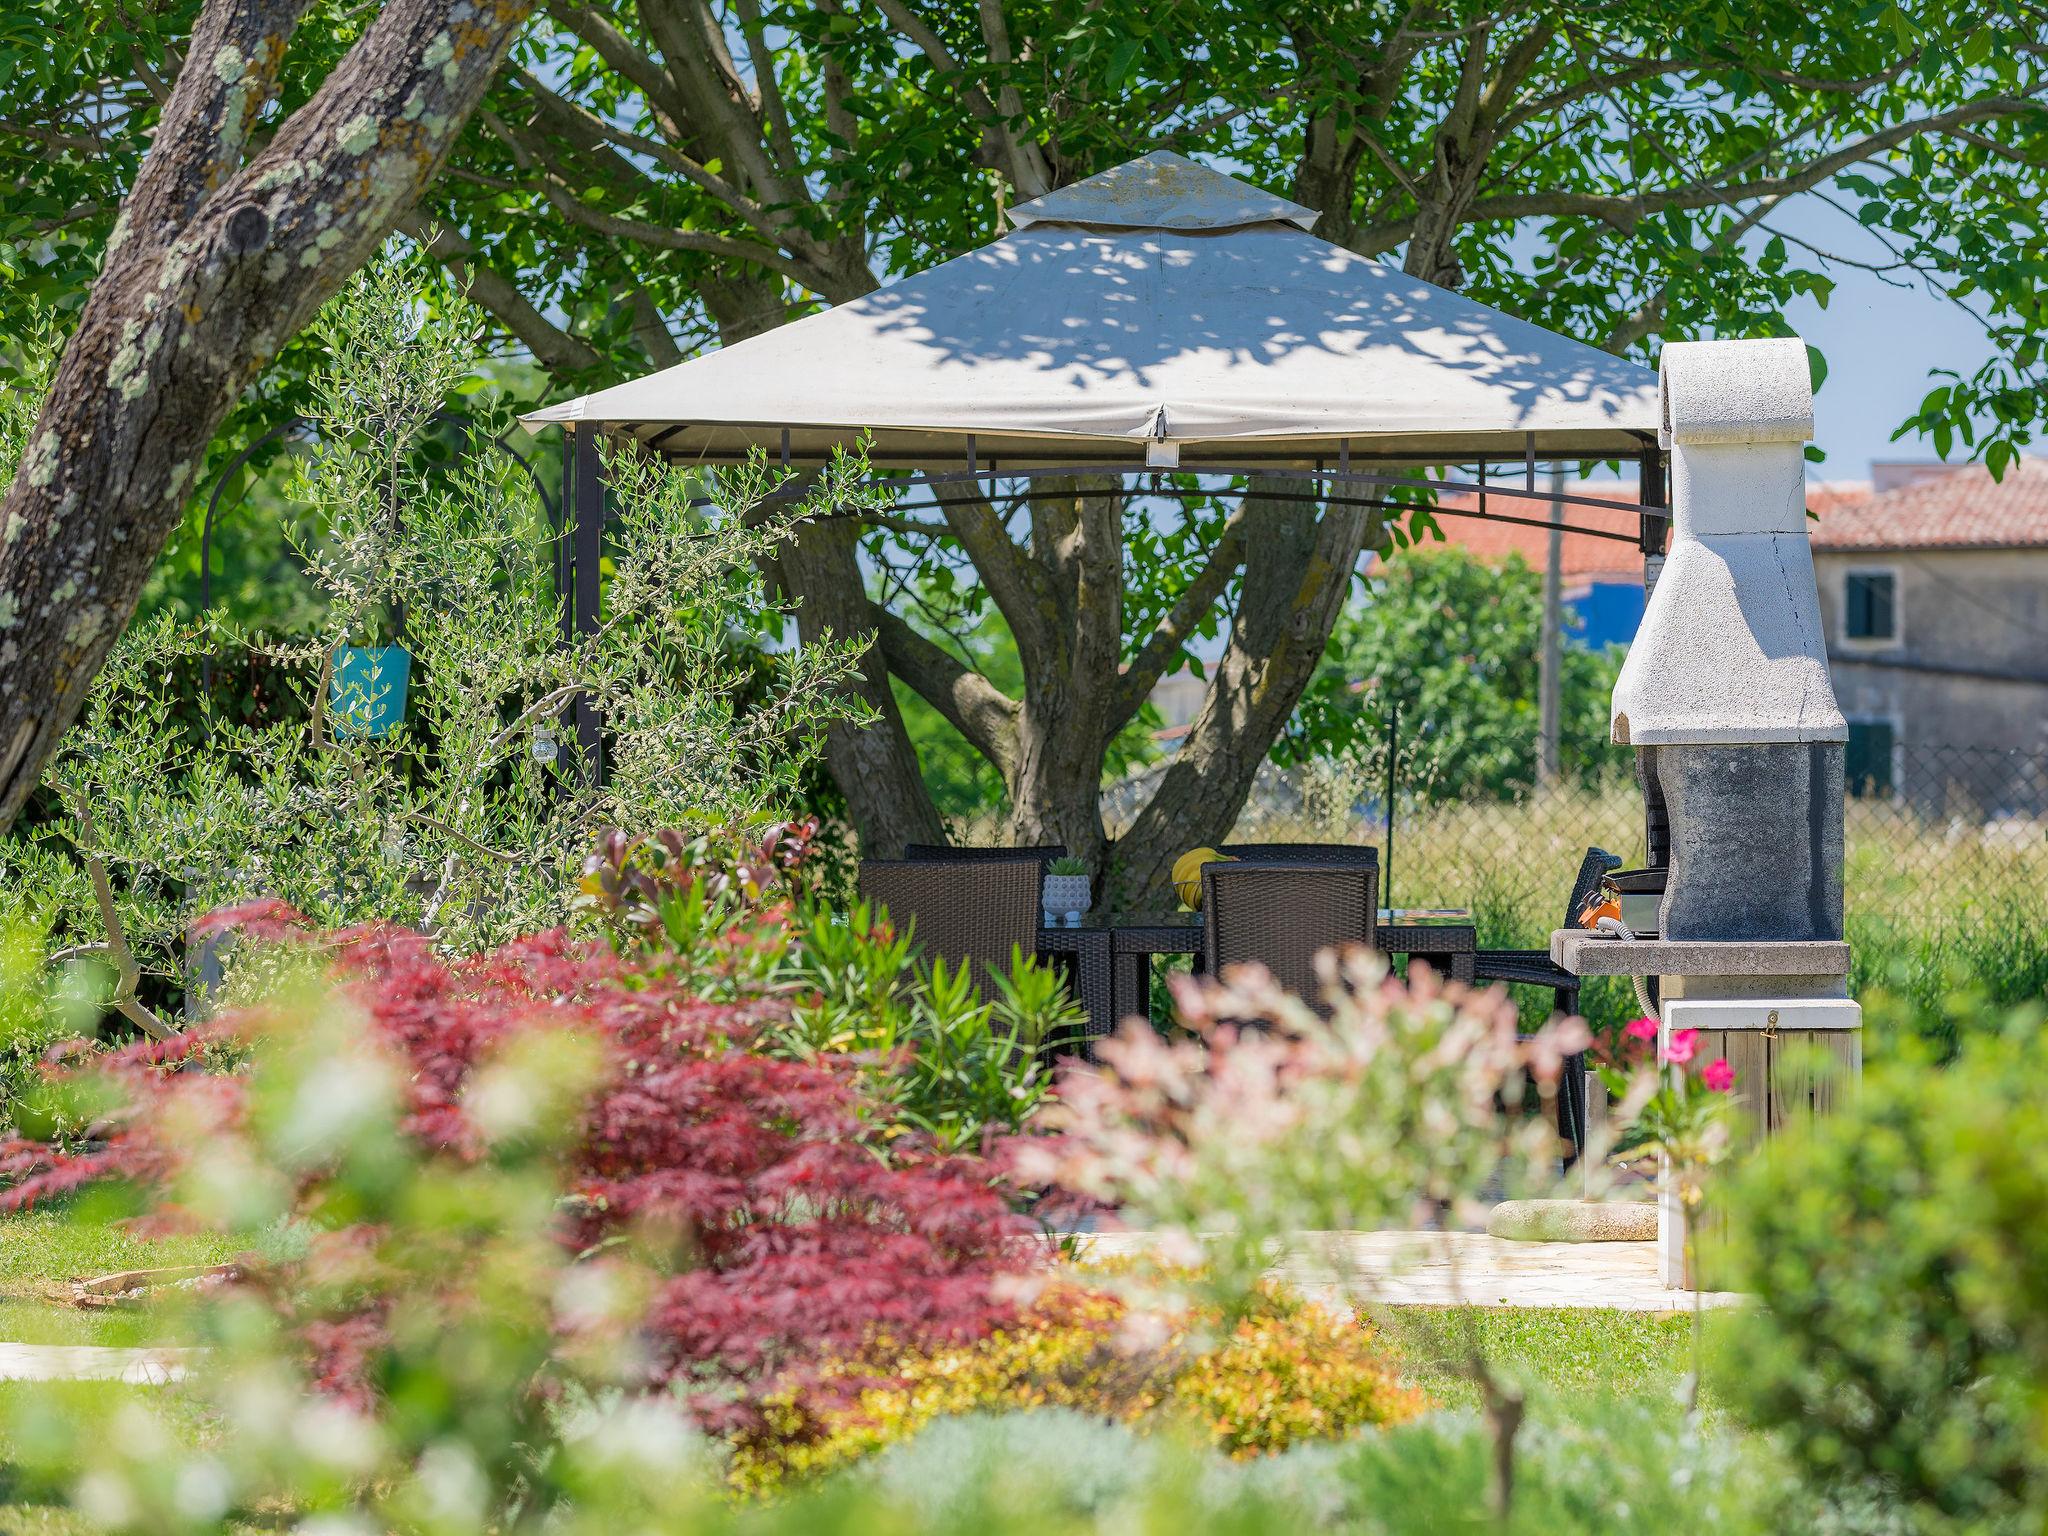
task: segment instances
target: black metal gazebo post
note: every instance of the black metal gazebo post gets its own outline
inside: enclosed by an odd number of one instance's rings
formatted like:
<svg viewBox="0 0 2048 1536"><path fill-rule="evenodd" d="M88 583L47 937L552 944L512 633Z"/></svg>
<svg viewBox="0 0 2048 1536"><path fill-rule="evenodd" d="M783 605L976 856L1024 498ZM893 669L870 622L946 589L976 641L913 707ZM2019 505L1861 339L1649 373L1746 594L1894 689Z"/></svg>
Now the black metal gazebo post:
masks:
<svg viewBox="0 0 2048 1536"><path fill-rule="evenodd" d="M567 578L563 588L563 619L565 636L595 634L602 617L600 583L603 535L606 516L606 482L596 426L590 425L565 429L565 469L573 471L573 493L569 498ZM601 720L594 702L585 694L579 695L573 707L577 740L586 770L594 784L603 780Z"/></svg>

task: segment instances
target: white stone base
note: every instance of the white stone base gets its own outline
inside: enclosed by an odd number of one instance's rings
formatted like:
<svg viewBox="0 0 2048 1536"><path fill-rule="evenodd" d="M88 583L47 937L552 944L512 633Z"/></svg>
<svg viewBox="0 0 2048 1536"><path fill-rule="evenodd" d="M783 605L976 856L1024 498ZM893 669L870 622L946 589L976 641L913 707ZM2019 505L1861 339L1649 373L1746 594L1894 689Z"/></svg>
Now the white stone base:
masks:
<svg viewBox="0 0 2048 1536"><path fill-rule="evenodd" d="M1660 1051L1673 1033L1686 1028L1710 1032L1753 1031L1766 1034L1861 1030L1861 1005L1846 997L1845 976L1771 977L1769 987L1759 987L1760 977L1745 976L1661 978L1662 1003L1659 1042ZM1685 1222L1681 1203L1664 1170L1659 1182L1657 1251L1660 1278L1667 1287L1681 1290L1685 1284Z"/></svg>

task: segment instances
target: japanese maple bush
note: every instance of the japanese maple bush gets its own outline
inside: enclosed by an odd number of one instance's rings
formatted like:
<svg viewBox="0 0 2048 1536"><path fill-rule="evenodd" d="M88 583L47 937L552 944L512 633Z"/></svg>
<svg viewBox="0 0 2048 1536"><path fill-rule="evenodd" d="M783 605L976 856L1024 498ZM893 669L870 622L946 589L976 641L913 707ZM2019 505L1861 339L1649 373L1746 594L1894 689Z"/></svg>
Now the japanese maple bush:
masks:
<svg viewBox="0 0 2048 1536"><path fill-rule="evenodd" d="M689 957L651 946L627 952L557 930L453 962L419 935L386 927L316 935L281 909L258 907L215 920L272 947L260 996L179 1037L117 1052L104 1065L122 1099L100 1146L75 1155L25 1142L7 1148L14 1208L102 1179L139 1186L157 1223L201 1223L242 1235L283 1260L253 1267L249 1285L272 1299L314 1380L343 1400L366 1405L390 1390L401 1336L493 1310L485 1254L506 1243L504 1169L547 1194L547 1324L571 1358L594 1331L625 1352L607 1379L683 1390L702 1423L745 1423L763 1392L802 1391L817 1363L867 1348L877 1336L938 1344L976 1339L1008 1315L1000 1282L1037 1262L1042 1247L1008 1207L987 1164L900 1134L881 1148L856 1061L826 1052L799 1060L754 1049L791 1006L784 991L753 979L747 955L778 944L774 914L747 910ZM200 1054L244 1058L235 1072L199 1070ZM561 1365L544 1353L533 1366L544 1377Z"/></svg>

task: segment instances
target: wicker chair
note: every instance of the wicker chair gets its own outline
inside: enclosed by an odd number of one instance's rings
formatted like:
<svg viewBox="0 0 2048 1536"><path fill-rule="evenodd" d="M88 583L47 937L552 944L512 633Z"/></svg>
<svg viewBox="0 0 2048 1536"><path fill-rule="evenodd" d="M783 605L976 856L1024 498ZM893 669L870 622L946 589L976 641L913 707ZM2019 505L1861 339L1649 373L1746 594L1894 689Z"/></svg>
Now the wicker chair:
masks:
<svg viewBox="0 0 2048 1536"><path fill-rule="evenodd" d="M925 961L944 961L950 969L970 964L975 983L984 999L996 995L991 973L1008 970L1018 949L1028 958L1035 952L1040 915L1041 877L1036 861L863 860L858 871L859 895L872 908L885 908L899 929L907 924Z"/></svg>
<svg viewBox="0 0 2048 1536"><path fill-rule="evenodd" d="M1201 872L1204 884L1202 956L1205 972L1218 976L1223 966L1252 961L1263 963L1279 984L1323 1011L1314 956L1324 949L1350 944L1372 944L1376 938L1377 862L1325 863L1241 860L1206 864Z"/></svg>
<svg viewBox="0 0 2048 1536"><path fill-rule="evenodd" d="M1579 1012L1581 979L1551 961L1548 951L1481 950L1476 954L1475 975L1479 981L1498 981L1549 988L1554 992L1556 1011L1569 1015ZM1574 1146L1574 1159L1583 1152L1586 1140L1585 1061L1583 1053L1568 1059L1558 1102L1559 1130ZM1603 849L1593 846L1587 849L1571 890L1562 927L1576 927L1580 915L1599 889L1603 877L1621 866L1621 858Z"/></svg>

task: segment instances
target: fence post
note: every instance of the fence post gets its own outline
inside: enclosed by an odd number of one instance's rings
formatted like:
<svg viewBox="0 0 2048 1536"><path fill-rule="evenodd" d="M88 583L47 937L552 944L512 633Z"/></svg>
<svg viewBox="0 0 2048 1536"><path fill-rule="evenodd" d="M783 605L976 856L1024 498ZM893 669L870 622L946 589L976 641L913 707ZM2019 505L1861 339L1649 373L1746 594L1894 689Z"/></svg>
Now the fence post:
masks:
<svg viewBox="0 0 2048 1536"><path fill-rule="evenodd" d="M1397 770L1399 709L1397 697L1389 700L1388 747L1383 808L1383 850L1382 865L1386 905L1391 911L1395 905L1393 894L1393 859L1394 803Z"/></svg>

